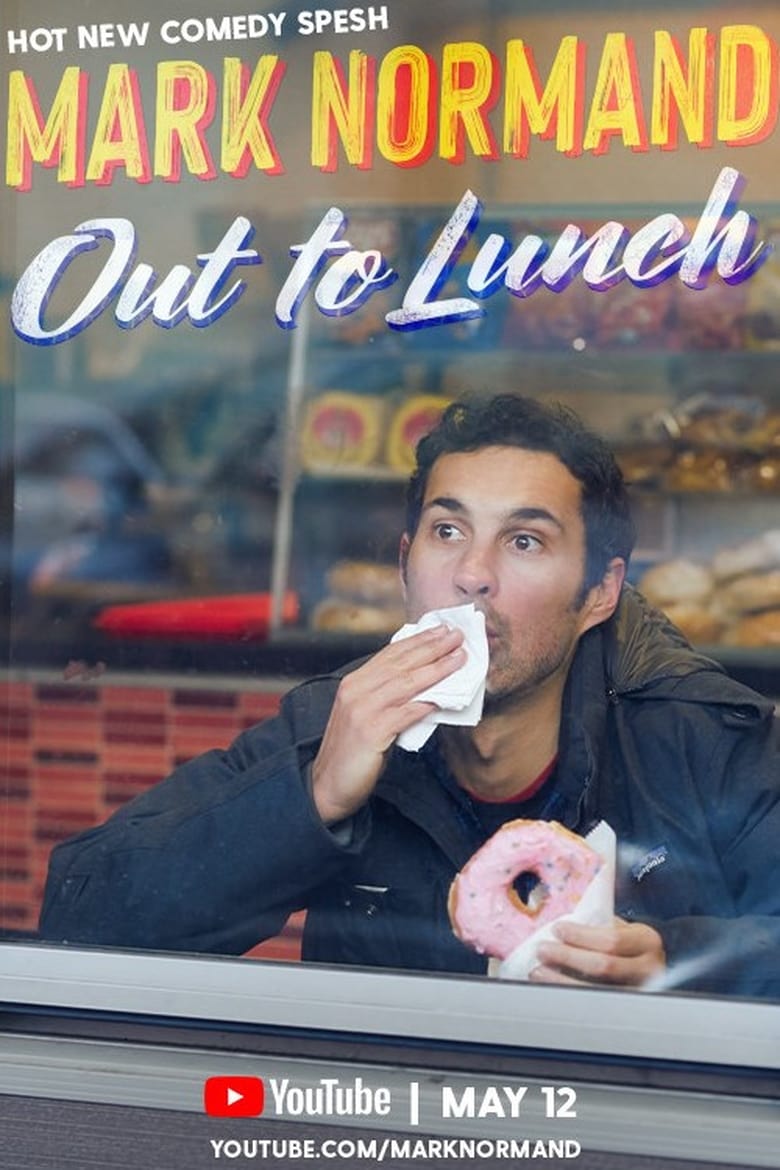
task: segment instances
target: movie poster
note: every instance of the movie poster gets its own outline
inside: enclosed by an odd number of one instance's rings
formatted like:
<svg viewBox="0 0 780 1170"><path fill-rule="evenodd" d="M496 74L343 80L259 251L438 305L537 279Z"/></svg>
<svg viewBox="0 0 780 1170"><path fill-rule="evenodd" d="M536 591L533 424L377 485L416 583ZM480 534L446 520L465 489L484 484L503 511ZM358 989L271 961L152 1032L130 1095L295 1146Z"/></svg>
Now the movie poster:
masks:
<svg viewBox="0 0 780 1170"><path fill-rule="evenodd" d="M417 3L407 0L351 7L179 0L71 3L5 3L1 20L0 371L0 696L0 928L8 944L35 945L52 848L104 822L181 766L277 714L283 695L297 684L377 653L410 617L408 562L406 491L417 445L454 401L505 392L571 408L610 446L629 485L637 536L626 578L698 653L769 704L780 695L780 391L779 13L772 3L602 5L584 0ZM565 1066L497 1077L499 1043L477 1012L471 1043L481 1047L480 1074L416 1072L408 1053L392 1067L329 1074L326 1039L307 1072L275 1056L214 1059L211 1071L170 1107L202 1113L187 1145L188 1165L291 1165L325 1157L335 1165L550 1164L629 1166L677 1151L659 1139L619 1147L598 1120L609 1107ZM152 930L148 895L136 899L138 926L46 937L107 949L231 956L239 983L255 971L298 972L309 896L290 897L282 880L261 921L186 930L191 901L181 892L182 931ZM465 1012L447 961L417 964L409 939L382 968L427 971L426 993ZM635 883L663 882L675 859L661 830L633 859ZM393 892L364 875L343 903L379 925ZM688 1157L759 1165L728 1136L719 1152L702 1124ZM249 845L223 837L218 816L205 849L241 873ZM450 722L483 701L485 668ZM456 543L458 500L436 500L454 510L436 534ZM495 659L505 630L488 608L488 642ZM659 997L680 988L688 970L658 983ZM338 1031L324 1005L307 1026Z"/></svg>

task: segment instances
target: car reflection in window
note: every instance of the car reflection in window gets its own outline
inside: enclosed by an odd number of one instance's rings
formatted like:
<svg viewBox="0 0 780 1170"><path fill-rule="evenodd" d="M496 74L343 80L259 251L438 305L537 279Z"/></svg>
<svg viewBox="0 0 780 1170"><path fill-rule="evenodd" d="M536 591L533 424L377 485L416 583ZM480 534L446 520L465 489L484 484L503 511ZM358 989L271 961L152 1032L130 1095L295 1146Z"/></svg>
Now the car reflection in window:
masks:
<svg viewBox="0 0 780 1170"><path fill-rule="evenodd" d="M154 519L154 493L165 488L165 475L132 431L111 409L69 396L30 392L17 395L13 446L3 453L3 474L14 478L14 515L12 543L6 541L1 556L10 568L18 618L82 601L97 601L116 595L134 596L152 587L170 586L174 571L168 540Z"/></svg>

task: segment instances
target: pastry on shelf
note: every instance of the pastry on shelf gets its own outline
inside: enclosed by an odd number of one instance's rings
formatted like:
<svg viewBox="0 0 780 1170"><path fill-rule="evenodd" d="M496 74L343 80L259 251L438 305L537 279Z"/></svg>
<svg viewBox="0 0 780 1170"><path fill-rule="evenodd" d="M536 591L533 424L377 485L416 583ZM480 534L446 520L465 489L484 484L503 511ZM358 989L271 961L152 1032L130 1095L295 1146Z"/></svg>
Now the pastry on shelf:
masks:
<svg viewBox="0 0 780 1170"><path fill-rule="evenodd" d="M574 279L560 292L553 291L543 283L528 287L525 295L510 295L505 298L505 312L501 340L506 347L537 348L559 350L578 349L591 339L594 314L599 297L580 279ZM568 226L566 221L549 221L542 225L534 221L520 220L511 225L511 234L516 240L538 241L537 259L531 258L527 271L532 274L560 238L562 231ZM602 225L586 221L579 225L584 237L589 236Z"/></svg>
<svg viewBox="0 0 780 1170"><path fill-rule="evenodd" d="M725 618L710 607L714 583L713 575L707 566L685 558L676 558L653 565L640 579L637 587L650 603L658 607L691 643L709 643L717 641L725 624Z"/></svg>
<svg viewBox="0 0 780 1170"><path fill-rule="evenodd" d="M618 463L629 486L655 486L662 482L665 470L669 467L674 458L674 449L670 443L638 442L629 446L617 448L615 453Z"/></svg>
<svg viewBox="0 0 780 1170"><path fill-rule="evenodd" d="M358 560L346 560L337 562L326 574L326 586L329 594L342 599L376 605L389 605L401 607L403 603L399 569L397 565Z"/></svg>
<svg viewBox="0 0 780 1170"><path fill-rule="evenodd" d="M306 409L300 441L300 461L303 469L312 472L337 474L340 470L368 467L377 461L381 446L385 413L383 400L377 396L362 395L330 390L309 402Z"/></svg>
<svg viewBox="0 0 780 1170"><path fill-rule="evenodd" d="M315 631L361 634L390 634L404 624L405 616L403 609L390 606L370 605L341 598L329 597L319 603L313 611L311 622L312 627Z"/></svg>
<svg viewBox="0 0 780 1170"><path fill-rule="evenodd" d="M780 493L780 453L766 455L760 458L753 469L751 479L751 487L757 491L764 492L775 492Z"/></svg>
<svg viewBox="0 0 780 1170"><path fill-rule="evenodd" d="M648 439L661 436L685 449L703 449L761 454L780 446L780 411L772 410L763 397L739 392L721 392L703 391L687 398L672 408L658 411L641 423L641 430Z"/></svg>
<svg viewBox="0 0 780 1170"><path fill-rule="evenodd" d="M391 634L403 624L405 620L399 569L397 565L361 560L343 560L334 564L327 572L325 582L328 594L314 609L311 619L311 627L316 631L364 634Z"/></svg>
<svg viewBox="0 0 780 1170"><path fill-rule="evenodd" d="M701 289L689 288L678 281L668 282L674 291L674 315L678 345L683 349L740 350L745 344L747 316L747 294L743 285L729 285L712 275L706 286Z"/></svg>
<svg viewBox="0 0 780 1170"><path fill-rule="evenodd" d="M759 452L771 452L775 450L780 451L780 410L776 410L767 408L755 422L753 426L744 434L743 439L745 445Z"/></svg>
<svg viewBox="0 0 780 1170"><path fill-rule="evenodd" d="M666 472L664 478L664 486L669 492L727 492L733 488L732 462L727 455L717 450L683 450L677 456Z"/></svg>
<svg viewBox="0 0 780 1170"><path fill-rule="evenodd" d="M736 408L720 407L713 407L706 411L700 411L697 415L684 420L680 426L680 437L687 445L707 447L719 446L723 448L740 447L745 446L745 439L752 429L752 419L750 415Z"/></svg>
<svg viewBox="0 0 780 1170"><path fill-rule="evenodd" d="M627 280L593 297L594 309L593 339L597 345L608 348L625 346L666 344L668 333L668 319L672 302L672 286L670 281L651 288L636 287Z"/></svg>
<svg viewBox="0 0 780 1170"><path fill-rule="evenodd" d="M560 349L579 348L591 338L595 294L583 283L575 281L559 294L544 286L537 289L530 295L522 297L511 296L507 298L506 313L503 330L503 344L510 347Z"/></svg>
<svg viewBox="0 0 780 1170"><path fill-rule="evenodd" d="M741 450L754 447L760 436L766 436L769 432L764 429L766 425L767 407L763 399L747 394L721 394L703 392L681 402L665 420L670 436L688 446L715 447Z"/></svg>
<svg viewBox="0 0 780 1170"><path fill-rule="evenodd" d="M689 605L694 604L703 605L708 601L713 591L714 579L710 568L685 558L678 558L656 564L646 571L640 579L637 586L639 590L651 604L658 606L668 612L667 606L671 604Z"/></svg>
<svg viewBox="0 0 780 1170"><path fill-rule="evenodd" d="M418 441L433 428L450 402L449 398L438 395L421 394L410 397L396 410L391 422L386 445L386 460L389 466L401 473L410 474L415 468L415 453Z"/></svg>
<svg viewBox="0 0 780 1170"><path fill-rule="evenodd" d="M759 573L780 568L780 528L770 529L755 537L750 538L738 544L720 549L713 558L711 564L712 573L717 582L722 582L741 575Z"/></svg>
<svg viewBox="0 0 780 1170"><path fill-rule="evenodd" d="M736 577L718 589L715 600L718 609L728 614L736 615L772 609L780 609L780 568L765 572L748 574Z"/></svg>
<svg viewBox="0 0 780 1170"><path fill-rule="evenodd" d="M682 633L689 642L701 644L718 643L725 624L724 617L705 607L690 602L680 602L665 605L661 607L668 618Z"/></svg>
<svg viewBox="0 0 780 1170"><path fill-rule="evenodd" d="M780 609L774 609L745 617L727 629L722 639L725 645L741 646L754 648L769 647L776 648L780 647Z"/></svg>

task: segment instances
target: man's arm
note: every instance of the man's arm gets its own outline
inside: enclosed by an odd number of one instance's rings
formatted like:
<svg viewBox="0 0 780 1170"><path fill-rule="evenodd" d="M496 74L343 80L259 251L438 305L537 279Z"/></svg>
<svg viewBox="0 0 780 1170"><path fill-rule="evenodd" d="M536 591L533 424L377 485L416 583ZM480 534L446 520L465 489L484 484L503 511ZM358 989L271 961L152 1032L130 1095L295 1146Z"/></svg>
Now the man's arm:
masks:
<svg viewBox="0 0 780 1170"><path fill-rule="evenodd" d="M291 911L301 907L313 885L329 878L362 843L356 832L345 849L321 822L302 777L307 751L293 742L285 714L241 735L227 751L211 751L177 769L170 777L118 811L106 823L60 845L52 853L40 925L43 937L70 942L152 949L242 953L261 939L276 935Z"/></svg>
<svg viewBox="0 0 780 1170"><path fill-rule="evenodd" d="M463 664L462 633L441 627L388 646L341 681L299 688L284 700L280 716L241 735L227 751L212 751L180 767L167 780L123 807L106 823L56 847L51 857L40 930L45 938L74 942L153 949L240 953L278 932L290 913L305 906L314 890L326 884L363 847L368 831L368 816L360 813L381 774L387 749L398 733L432 710L434 705L415 702L413 697ZM327 826L357 813L352 833L330 832Z"/></svg>

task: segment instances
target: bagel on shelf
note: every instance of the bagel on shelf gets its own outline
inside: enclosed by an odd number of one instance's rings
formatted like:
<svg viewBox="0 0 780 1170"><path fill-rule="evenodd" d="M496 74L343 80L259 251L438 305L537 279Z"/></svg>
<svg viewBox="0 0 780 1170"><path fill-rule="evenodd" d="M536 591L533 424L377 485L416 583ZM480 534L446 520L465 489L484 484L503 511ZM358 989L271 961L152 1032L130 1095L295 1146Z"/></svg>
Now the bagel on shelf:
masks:
<svg viewBox="0 0 780 1170"><path fill-rule="evenodd" d="M312 614L311 623L313 629L322 632L364 634L391 634L403 624L405 617L403 609L388 606L372 605L340 598L327 597L316 606Z"/></svg>
<svg viewBox="0 0 780 1170"><path fill-rule="evenodd" d="M342 560L333 565L327 572L325 582L327 595L315 608L311 617L311 628L321 632L385 635L394 633L406 621L398 565L360 560Z"/></svg>
<svg viewBox="0 0 780 1170"><path fill-rule="evenodd" d="M684 558L677 558L672 560L658 563L646 571L638 582L638 588L651 604L664 608L672 604L702 604L707 602L713 591L714 579L711 570L705 566Z"/></svg>
<svg viewBox="0 0 780 1170"><path fill-rule="evenodd" d="M326 584L328 593L340 598L375 605L387 605L402 607L403 601L399 570L398 565L359 560L342 560L333 565L326 574Z"/></svg>
<svg viewBox="0 0 780 1170"><path fill-rule="evenodd" d="M682 633L689 642L703 644L713 643L718 641L726 623L726 618L713 609L687 602L666 603L661 607L668 618Z"/></svg>
<svg viewBox="0 0 780 1170"><path fill-rule="evenodd" d="M726 630L722 640L727 645L755 648L767 647L780 648L780 609L774 609L744 617Z"/></svg>
<svg viewBox="0 0 780 1170"><path fill-rule="evenodd" d="M720 588L715 597L716 605L725 612L736 615L780 608L780 568L768 572L743 575L733 579Z"/></svg>
<svg viewBox="0 0 780 1170"><path fill-rule="evenodd" d="M712 559L712 569L715 581L722 582L741 575L755 573L780 568L780 527L766 531L737 545L721 548Z"/></svg>
<svg viewBox="0 0 780 1170"><path fill-rule="evenodd" d="M777 625L780 612L780 529L774 528L737 544L719 549L706 566L680 557L650 567L639 580L637 587L651 604L657 606L690 642L750 646L777 645Z"/></svg>

